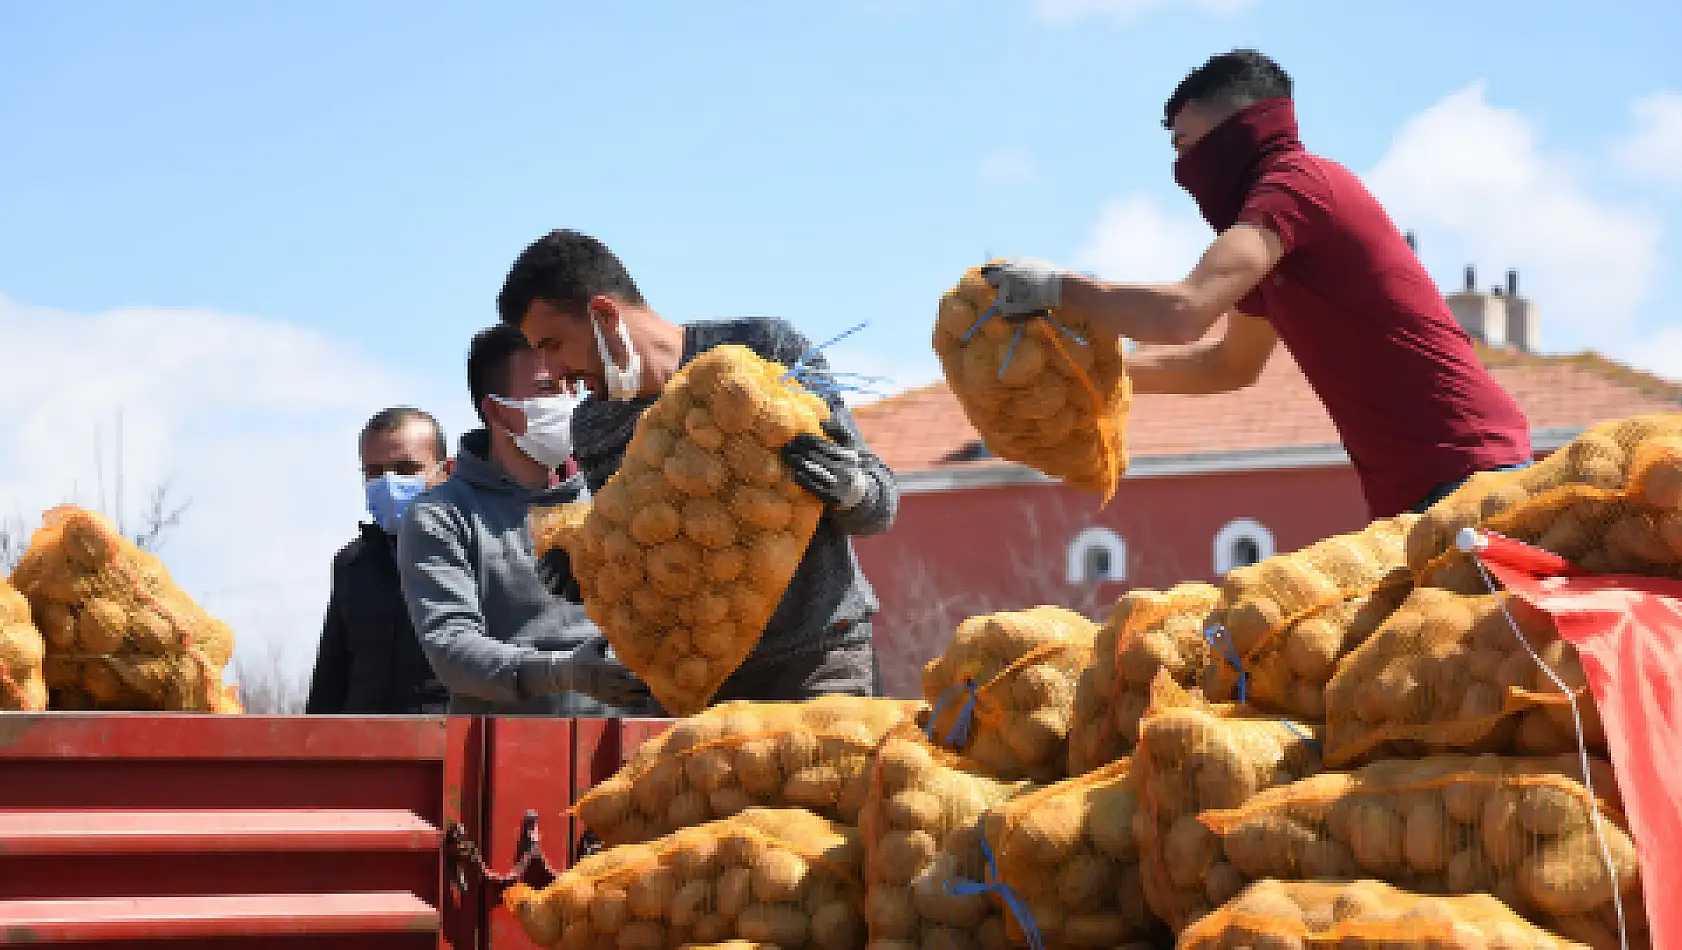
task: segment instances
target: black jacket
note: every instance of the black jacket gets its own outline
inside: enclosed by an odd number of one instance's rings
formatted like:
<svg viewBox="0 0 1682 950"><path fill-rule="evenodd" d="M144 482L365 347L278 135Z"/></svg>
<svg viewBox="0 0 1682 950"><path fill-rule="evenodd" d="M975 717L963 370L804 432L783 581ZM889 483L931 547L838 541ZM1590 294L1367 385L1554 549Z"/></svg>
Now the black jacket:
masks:
<svg viewBox="0 0 1682 950"><path fill-rule="evenodd" d="M360 536L336 553L332 570L332 588L305 713L444 713L449 695L432 670L415 633L402 592L395 557L395 539L376 525L363 523Z"/></svg>

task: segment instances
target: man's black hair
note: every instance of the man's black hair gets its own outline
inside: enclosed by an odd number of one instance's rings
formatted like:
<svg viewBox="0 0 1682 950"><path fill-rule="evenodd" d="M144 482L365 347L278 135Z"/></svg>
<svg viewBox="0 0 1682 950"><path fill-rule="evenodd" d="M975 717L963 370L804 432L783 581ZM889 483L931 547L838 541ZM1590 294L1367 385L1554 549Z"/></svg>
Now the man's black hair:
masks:
<svg viewBox="0 0 1682 950"><path fill-rule="evenodd" d="M531 350L529 342L518 326L500 323L476 333L470 344L467 366L469 389L475 411L482 422L487 422L481 404L488 395L506 395L510 381L510 363L515 354Z"/></svg>
<svg viewBox="0 0 1682 950"><path fill-rule="evenodd" d="M1214 56L1183 79L1165 103L1163 126L1170 129L1175 118L1188 103L1211 106L1224 110L1241 108L1267 98L1292 98L1293 86L1289 75L1273 60L1254 49L1240 49Z"/></svg>
<svg viewBox="0 0 1682 950"><path fill-rule="evenodd" d="M364 425L360 438L364 443L370 435L377 433L396 433L411 421L423 421L430 426L434 439L435 462L445 461L449 454L446 436L438 421L429 413L414 407L398 406L380 410Z"/></svg>
<svg viewBox="0 0 1682 950"><path fill-rule="evenodd" d="M581 313L591 298L599 295L614 296L628 304L642 305L646 302L620 259L601 241L576 231L557 229L535 241L521 253L512 267L498 296L497 307L502 322L518 326L533 301L540 299L567 313Z"/></svg>

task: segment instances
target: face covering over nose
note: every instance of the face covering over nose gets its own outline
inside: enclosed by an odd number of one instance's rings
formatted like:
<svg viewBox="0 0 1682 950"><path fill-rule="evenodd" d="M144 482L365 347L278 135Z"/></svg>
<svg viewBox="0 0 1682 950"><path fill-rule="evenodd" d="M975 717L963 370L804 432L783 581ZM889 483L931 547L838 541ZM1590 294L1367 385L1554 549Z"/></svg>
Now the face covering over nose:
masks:
<svg viewBox="0 0 1682 950"><path fill-rule="evenodd" d="M584 397L581 391L574 392L521 400L513 400L492 396L498 403L522 411L526 419L526 433L513 435L516 445L533 460L549 468L559 468L572 453L572 418L574 410Z"/></svg>
<svg viewBox="0 0 1682 950"><path fill-rule="evenodd" d="M627 354L625 366L621 367L614 361L598 322L593 314L591 317L596 346L603 365L603 372L607 387L609 399L624 401L635 398L640 390L640 356L631 343L625 323L621 320L618 324L618 333L622 346Z"/></svg>
<svg viewBox="0 0 1682 950"><path fill-rule="evenodd" d="M365 481L365 498L368 511L376 524L389 534L395 535L398 531L404 513L412 500L426 488L427 477L420 475L408 475L389 473L378 478Z"/></svg>
<svg viewBox="0 0 1682 950"><path fill-rule="evenodd" d="M1174 165L1175 181L1194 199L1206 221L1218 232L1225 231L1236 223L1252 188L1256 185L1264 160L1280 152L1301 150L1293 101L1285 98L1272 98L1259 101L1233 114L1210 131L1181 155Z"/></svg>

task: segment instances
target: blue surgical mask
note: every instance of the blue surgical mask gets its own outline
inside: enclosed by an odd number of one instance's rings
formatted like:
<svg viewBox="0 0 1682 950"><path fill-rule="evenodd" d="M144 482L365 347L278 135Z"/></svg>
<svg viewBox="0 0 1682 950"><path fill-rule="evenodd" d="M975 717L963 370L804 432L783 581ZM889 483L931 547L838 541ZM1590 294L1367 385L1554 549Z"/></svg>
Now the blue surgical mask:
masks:
<svg viewBox="0 0 1682 950"><path fill-rule="evenodd" d="M397 534L404 513L411 501L427 488L427 478L422 475L408 475L389 473L379 478L367 480L365 486L367 508L374 521L389 534Z"/></svg>

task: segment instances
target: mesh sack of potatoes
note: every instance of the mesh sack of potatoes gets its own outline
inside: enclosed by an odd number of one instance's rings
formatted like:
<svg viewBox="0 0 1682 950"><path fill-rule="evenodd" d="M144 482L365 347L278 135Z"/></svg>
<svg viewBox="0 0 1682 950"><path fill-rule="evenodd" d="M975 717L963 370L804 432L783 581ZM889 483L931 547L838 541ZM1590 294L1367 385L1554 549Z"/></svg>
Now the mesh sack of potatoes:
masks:
<svg viewBox="0 0 1682 950"><path fill-rule="evenodd" d="M865 846L866 915L872 950L916 950L920 948L1003 950L1010 945L998 903L985 893L961 893L960 883L985 881L988 869L980 825L984 813L1030 787L1026 782L1006 783L977 773L963 757L932 745L918 729L902 727L890 733L878 752L867 802L859 818Z"/></svg>
<svg viewBox="0 0 1682 950"><path fill-rule="evenodd" d="M1558 637L1550 616L1507 594L1464 595L1432 588L1418 588L1365 644L1345 658L1327 688L1327 763L1335 768L1374 759L1446 752L1494 752L1542 755L1577 750L1577 717L1587 746L1604 751L1607 741L1577 650ZM1547 673L1550 669L1577 699L1574 718L1571 699Z"/></svg>
<svg viewBox="0 0 1682 950"><path fill-rule="evenodd" d="M1121 758L1133 749L1150 691L1150 685L1158 670L1167 670L1177 683L1195 686L1209 661L1209 645L1203 631L1220 598L1219 589L1204 583L1184 583L1164 592L1137 588L1119 599L1096 639L1093 662L1077 681L1073 723L1069 735L1069 775L1079 775Z"/></svg>
<svg viewBox="0 0 1682 950"><path fill-rule="evenodd" d="M1219 860L1218 841L1197 816L1201 811L1237 806L1264 789L1287 784L1319 771L1319 729L1277 718L1264 717L1242 704L1212 705L1180 688L1164 671L1157 676L1132 762L1138 776L1141 806L1134 821L1143 883L1150 908L1177 931L1238 893L1245 881L1233 867Z"/></svg>
<svg viewBox="0 0 1682 950"><path fill-rule="evenodd" d="M70 505L48 510L12 576L13 583L28 600L45 643L44 675L53 708L240 713L234 691L221 682L235 645L232 630L198 606L174 582L161 561L122 536L103 516Z"/></svg>
<svg viewBox="0 0 1682 950"><path fill-rule="evenodd" d="M757 943L749 941L736 940L707 944L684 944L679 950L781 950L775 944Z"/></svg>
<svg viewBox="0 0 1682 950"><path fill-rule="evenodd" d="M1188 928L1179 938L1178 950L1407 950L1584 950L1584 945L1550 934L1520 917L1501 902L1485 894L1438 896L1414 894L1375 880L1340 882L1293 882L1267 878L1249 885L1240 895Z"/></svg>
<svg viewBox="0 0 1682 950"><path fill-rule="evenodd" d="M1405 571L1391 576L1392 583L1354 596L1306 615L1264 640L1261 646L1240 662L1220 651L1206 667L1203 682L1205 696L1214 701L1241 700L1256 706L1313 721L1324 721L1327 716L1326 687L1338 668L1339 661L1366 641L1408 596L1413 586Z"/></svg>
<svg viewBox="0 0 1682 950"><path fill-rule="evenodd" d="M1138 868L1139 850L1133 827L1139 797L1129 759L1122 759L1089 773L1025 793L988 811L982 828L996 860L996 880L1019 896L1045 947L1116 947L1131 941L1160 935L1164 928L1148 909ZM1026 943L1021 921L1007 914L1007 935L1015 945Z"/></svg>
<svg viewBox="0 0 1682 950"><path fill-rule="evenodd" d="M1418 576L1453 545L1460 529L1474 527L1538 494L1563 485L1576 484L1618 491L1628 486L1637 450L1646 442L1682 436L1682 413L1664 413L1630 417L1593 426L1565 446L1526 469L1474 474L1465 484L1425 512L1408 532L1406 549L1408 565Z"/></svg>
<svg viewBox="0 0 1682 950"><path fill-rule="evenodd" d="M619 772L587 793L575 806L575 814L609 846L644 842L678 829L733 815L751 806L802 807L827 818L854 825L866 796L876 749L888 729L915 716L920 702L828 695L802 703L727 702L679 722L638 749Z"/></svg>
<svg viewBox="0 0 1682 950"><path fill-rule="evenodd" d="M1537 494L1481 522L1480 527L1555 553L1593 572L1682 577L1682 475L1682 438L1658 438L1639 444L1631 457L1629 486L1619 490L1579 484L1560 485ZM1479 572L1471 555L1451 546L1418 571L1423 583L1467 593L1486 591L1489 583Z"/></svg>
<svg viewBox="0 0 1682 950"><path fill-rule="evenodd" d="M535 944L572 950L657 950L685 944L742 940L790 949L851 950L864 944L863 893L858 874L863 851L856 829L833 823L803 810L751 808L727 819L681 830L651 842L613 848L585 858L540 891L517 885L504 893L504 902Z"/></svg>
<svg viewBox="0 0 1682 950"><path fill-rule="evenodd" d="M1203 812L1199 820L1215 833L1218 860L1248 881L1265 878L1337 880L1365 875L1426 894L1488 893L1537 924L1597 947L1606 945L1604 938L1586 939L1595 932L1617 934L1617 889L1631 933L1644 928L1636 851L1620 819L1611 767L1594 759L1594 789L1612 800L1596 799L1582 783L1578 755L1541 759L1459 756L1377 762L1350 773L1324 773L1260 792L1236 808Z"/></svg>
<svg viewBox="0 0 1682 950"><path fill-rule="evenodd" d="M1044 783L1065 777L1068 763L1067 740L1073 721L1077 680L1091 664L1098 627L1082 615L1058 606L1040 606L1021 611L1002 612L970 618L959 625L947 650L927 664L922 675L923 694L930 705L929 734L948 747L960 750L991 774L1004 779L1028 778Z"/></svg>
<svg viewBox="0 0 1682 950"><path fill-rule="evenodd" d="M1099 493L1108 501L1127 466L1125 425L1131 394L1120 342L1104 344L1088 325L1068 321L1059 313L1013 325L991 309L995 292L973 268L941 300L932 341L944 373L965 414L994 456L1031 466L1074 487Z"/></svg>
<svg viewBox="0 0 1682 950"><path fill-rule="evenodd" d="M826 403L788 376L787 370L738 345L726 345L707 351L680 370L637 423L620 468L584 508L536 516L533 540L540 554L558 545L568 553L587 611L624 663L641 677L668 713L685 716L704 708L730 673L749 655L784 594L822 515L821 502L790 479L778 451L798 433L818 435L829 413Z"/></svg>
<svg viewBox="0 0 1682 950"><path fill-rule="evenodd" d="M0 711L38 711L47 708L48 693L43 674L44 641L32 618L29 602L4 579L0 577Z"/></svg>

